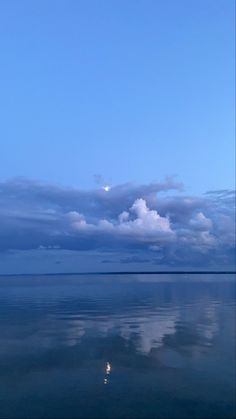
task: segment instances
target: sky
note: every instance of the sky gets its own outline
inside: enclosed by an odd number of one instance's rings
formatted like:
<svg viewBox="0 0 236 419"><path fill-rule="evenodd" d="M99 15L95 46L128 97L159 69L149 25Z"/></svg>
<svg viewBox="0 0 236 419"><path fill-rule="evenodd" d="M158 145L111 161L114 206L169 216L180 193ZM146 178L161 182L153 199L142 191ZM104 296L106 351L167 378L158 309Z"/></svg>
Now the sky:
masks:
<svg viewBox="0 0 236 419"><path fill-rule="evenodd" d="M151 267L189 266L187 251L191 249L190 266L232 267L236 265L233 254L235 167L235 75L235 44L234 0L137 0L121 1L87 0L54 1L2 0L0 6L0 46L1 50L0 91L1 124L0 129L0 273L32 271L38 272L91 270L91 259L95 270L147 269Z"/></svg>

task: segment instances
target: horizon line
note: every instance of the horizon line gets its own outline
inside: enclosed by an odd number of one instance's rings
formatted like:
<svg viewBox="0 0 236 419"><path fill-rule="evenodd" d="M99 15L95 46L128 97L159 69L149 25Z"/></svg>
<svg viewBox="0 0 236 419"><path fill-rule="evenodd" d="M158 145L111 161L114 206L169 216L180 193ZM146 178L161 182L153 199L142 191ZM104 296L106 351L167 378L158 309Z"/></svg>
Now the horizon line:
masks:
<svg viewBox="0 0 236 419"><path fill-rule="evenodd" d="M66 272L62 273L16 273L4 274L0 274L0 277L7 276L60 276L65 275L72 276L79 275L77 276L88 275L100 275L98 276L107 275L136 275L141 274L145 275L162 274L236 274L236 273L235 269L234 271L124 271L96 272L75 272L70 273Z"/></svg>

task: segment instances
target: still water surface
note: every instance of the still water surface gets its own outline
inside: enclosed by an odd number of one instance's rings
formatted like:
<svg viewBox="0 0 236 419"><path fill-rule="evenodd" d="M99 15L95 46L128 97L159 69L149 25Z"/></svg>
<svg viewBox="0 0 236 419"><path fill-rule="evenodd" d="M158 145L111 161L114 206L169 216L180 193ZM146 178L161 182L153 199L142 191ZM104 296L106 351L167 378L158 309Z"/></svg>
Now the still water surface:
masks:
<svg viewBox="0 0 236 419"><path fill-rule="evenodd" d="M56 276L0 278L0 418L232 418L236 417L235 406L235 316L236 304L234 275L127 275L123 276Z"/></svg>

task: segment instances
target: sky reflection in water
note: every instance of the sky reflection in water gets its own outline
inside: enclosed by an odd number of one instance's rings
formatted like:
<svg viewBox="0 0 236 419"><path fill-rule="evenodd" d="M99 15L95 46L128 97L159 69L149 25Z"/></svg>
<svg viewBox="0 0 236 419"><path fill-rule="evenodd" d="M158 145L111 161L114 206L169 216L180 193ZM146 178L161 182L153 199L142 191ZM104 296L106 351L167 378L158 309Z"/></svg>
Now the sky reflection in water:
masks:
<svg viewBox="0 0 236 419"><path fill-rule="evenodd" d="M188 418L233 418L235 414L235 277L226 275L222 278L211 276L145 276L121 277L36 277L0 278L0 417L26 417L43 418L52 417L125 418L129 417L138 418Z"/></svg>

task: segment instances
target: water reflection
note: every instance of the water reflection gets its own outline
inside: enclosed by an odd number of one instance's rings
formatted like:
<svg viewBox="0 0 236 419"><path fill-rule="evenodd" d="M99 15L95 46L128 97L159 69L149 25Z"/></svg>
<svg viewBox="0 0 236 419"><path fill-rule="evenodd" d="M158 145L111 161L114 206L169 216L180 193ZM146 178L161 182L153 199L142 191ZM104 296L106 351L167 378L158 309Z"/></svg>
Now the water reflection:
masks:
<svg viewBox="0 0 236 419"><path fill-rule="evenodd" d="M112 363L108 362L106 364L105 374L104 383L105 385L109 383L109 376L111 372L111 364Z"/></svg>
<svg viewBox="0 0 236 419"><path fill-rule="evenodd" d="M102 278L85 279L57 277L56 282L50 278L38 281L33 278L24 279L0 280L0 417L141 417L197 417L208 417L235 417L235 281L219 282L180 282L152 282L124 280L112 282ZM102 389L108 385L109 394Z"/></svg>

